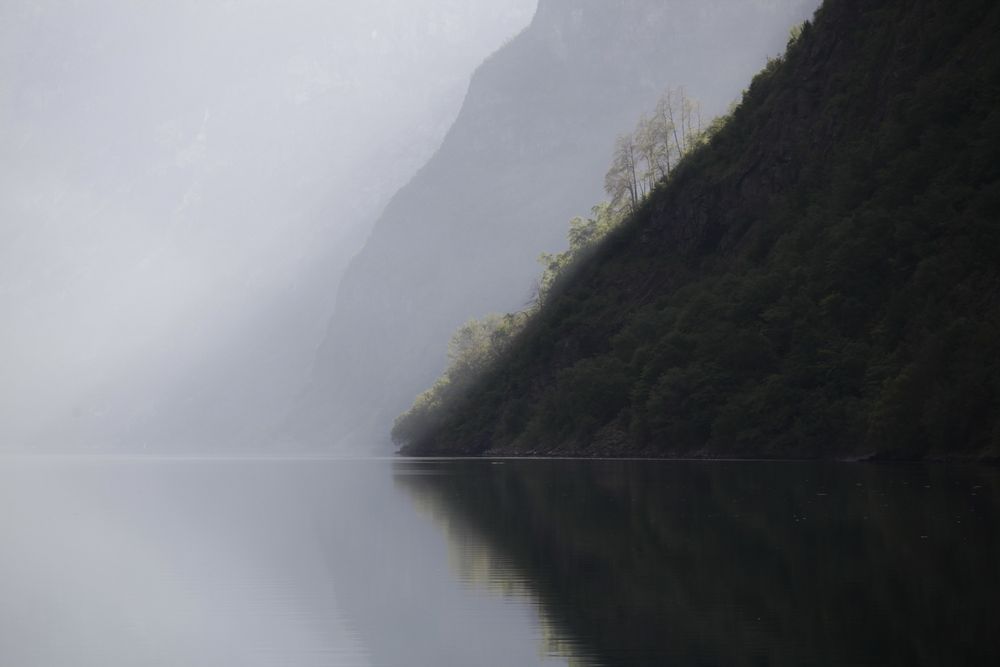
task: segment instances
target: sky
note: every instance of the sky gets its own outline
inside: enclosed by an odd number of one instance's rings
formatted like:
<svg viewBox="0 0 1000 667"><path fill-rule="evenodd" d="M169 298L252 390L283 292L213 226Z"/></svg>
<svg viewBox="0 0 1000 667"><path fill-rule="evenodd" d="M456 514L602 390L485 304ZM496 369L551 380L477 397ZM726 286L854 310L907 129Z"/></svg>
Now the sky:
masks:
<svg viewBox="0 0 1000 667"><path fill-rule="evenodd" d="M431 155L458 111L473 68L531 21L535 0L222 1L7 0L0 8L0 450L26 451L205 447L206 443L266 432L300 385L332 309L338 277L389 196Z"/></svg>

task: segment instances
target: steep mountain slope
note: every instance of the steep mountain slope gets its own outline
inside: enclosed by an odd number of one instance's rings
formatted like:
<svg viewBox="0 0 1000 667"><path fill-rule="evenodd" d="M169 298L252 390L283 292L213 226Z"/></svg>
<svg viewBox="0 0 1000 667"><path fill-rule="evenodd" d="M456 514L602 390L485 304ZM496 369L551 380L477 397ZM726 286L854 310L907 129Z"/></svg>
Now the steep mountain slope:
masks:
<svg viewBox="0 0 1000 667"><path fill-rule="evenodd" d="M373 438L386 444L393 418L444 368L446 338L463 321L488 312L518 308L530 297L538 252L560 248L567 219L584 212L601 196L603 175L616 133L631 128L637 115L667 86L686 85L708 112L718 111L737 95L743 81L786 42L788 27L808 14L812 0L720 0L711 4L689 0L542 0L530 27L483 64L474 76L461 113L435 157L391 201L341 284L328 336L319 350L310 385L289 420L290 440L318 443L353 441L370 447Z"/></svg>
<svg viewBox="0 0 1000 667"><path fill-rule="evenodd" d="M936 0L828 0L780 60L773 61L754 81L728 122L578 270L527 328L508 355L461 404L447 406L434 429L406 444L406 453L799 457L1000 458L1000 63L995 36L1000 28L1000 7L988 0L953 3Z"/></svg>

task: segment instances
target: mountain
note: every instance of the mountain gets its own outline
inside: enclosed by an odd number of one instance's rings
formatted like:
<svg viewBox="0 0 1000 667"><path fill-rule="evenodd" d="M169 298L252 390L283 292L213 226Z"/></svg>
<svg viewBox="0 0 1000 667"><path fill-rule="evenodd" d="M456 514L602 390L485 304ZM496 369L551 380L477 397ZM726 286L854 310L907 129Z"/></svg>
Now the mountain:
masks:
<svg viewBox="0 0 1000 667"><path fill-rule="evenodd" d="M287 439L305 443L387 447L392 419L444 368L447 336L469 318L521 307L531 297L538 253L562 247L566 222L601 198L605 168L617 133L631 128L637 116L667 87L685 85L707 113L720 111L737 95L743 82L787 41L788 28L813 8L809 0L721 0L712 4L690 0L541 0L530 26L481 65L473 77L461 111L436 154L390 202L341 282L326 338L319 349L309 383L288 420Z"/></svg>
<svg viewBox="0 0 1000 667"><path fill-rule="evenodd" d="M473 68L533 18L536 0L424 0L208 2L66 2L62 0L11 0L0 4L0 439L0 451L33 452L156 451L162 453L245 452L260 445L301 389L333 308L330 293L388 200L433 154L457 115Z"/></svg>
<svg viewBox="0 0 1000 667"><path fill-rule="evenodd" d="M729 118L587 259L580 262L501 359L464 398L442 407L432 428L408 439L404 451L411 454L544 454L631 456L929 459L1000 459L1000 62L995 36L1000 28L1000 7L988 0L828 0L790 42L785 57L771 61L752 83Z"/></svg>

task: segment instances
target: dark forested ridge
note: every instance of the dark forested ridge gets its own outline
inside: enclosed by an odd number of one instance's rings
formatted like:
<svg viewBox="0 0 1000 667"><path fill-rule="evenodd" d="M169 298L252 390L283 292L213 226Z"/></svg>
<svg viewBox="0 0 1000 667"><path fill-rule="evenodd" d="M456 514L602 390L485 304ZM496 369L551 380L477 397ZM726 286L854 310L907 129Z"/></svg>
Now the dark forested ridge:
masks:
<svg viewBox="0 0 1000 667"><path fill-rule="evenodd" d="M666 86L685 86L709 114L722 111L769 55L782 49L789 27L809 14L818 0L586 0L541 0L531 25L480 66L473 77L460 113L436 154L390 202L340 284L328 333L318 352L309 383L288 420L288 439L326 447L356 443L370 453L373 441L388 447L391 422L444 368L447 336L469 318L520 308L530 296L540 252L561 248L567 219L586 212L601 195L605 168L618 133L628 129ZM719 35L726 35L726 49L718 48Z"/></svg>
<svg viewBox="0 0 1000 667"><path fill-rule="evenodd" d="M1000 6L991 0L828 0L790 43L787 52L756 77L725 124L646 199L645 203L560 285L499 361L464 398L444 404L423 432L404 434L403 451L410 454L534 454L843 458L1000 458L1000 92Z"/></svg>

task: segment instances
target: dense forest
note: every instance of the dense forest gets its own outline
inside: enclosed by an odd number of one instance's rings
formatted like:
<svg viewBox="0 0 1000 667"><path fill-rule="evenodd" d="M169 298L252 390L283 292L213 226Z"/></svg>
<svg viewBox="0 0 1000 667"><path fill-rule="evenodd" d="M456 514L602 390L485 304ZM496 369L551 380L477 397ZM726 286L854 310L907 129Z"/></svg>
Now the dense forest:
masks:
<svg viewBox="0 0 1000 667"><path fill-rule="evenodd" d="M1000 458L1000 66L995 37L1000 29L1000 7L988 0L953 3L937 0L829 0L790 38L787 51L756 76L730 114L702 132L650 192L626 193L624 207L597 208L593 219L572 225L570 255L555 256L555 271L543 278L535 309L467 326L467 345L453 344L452 363L485 348L457 390L431 389L396 425L394 436L407 454L532 454L842 458Z"/></svg>
<svg viewBox="0 0 1000 667"><path fill-rule="evenodd" d="M372 453L375 446L390 452L389 425L446 367L445 345L449 335L470 318L524 307L537 272L536 255L562 249L567 219L586 213L602 195L606 169L618 133L633 125L642 111L654 112L658 95L668 86L685 87L687 97L700 100L706 118L723 111L767 57L784 47L789 27L810 15L818 0L627 0L540 0L530 25L482 63L472 77L460 113L432 158L392 197L338 286L326 336L317 352L308 383L287 417L287 431L277 440L340 452ZM677 107L679 117L698 125L695 110Z"/></svg>

